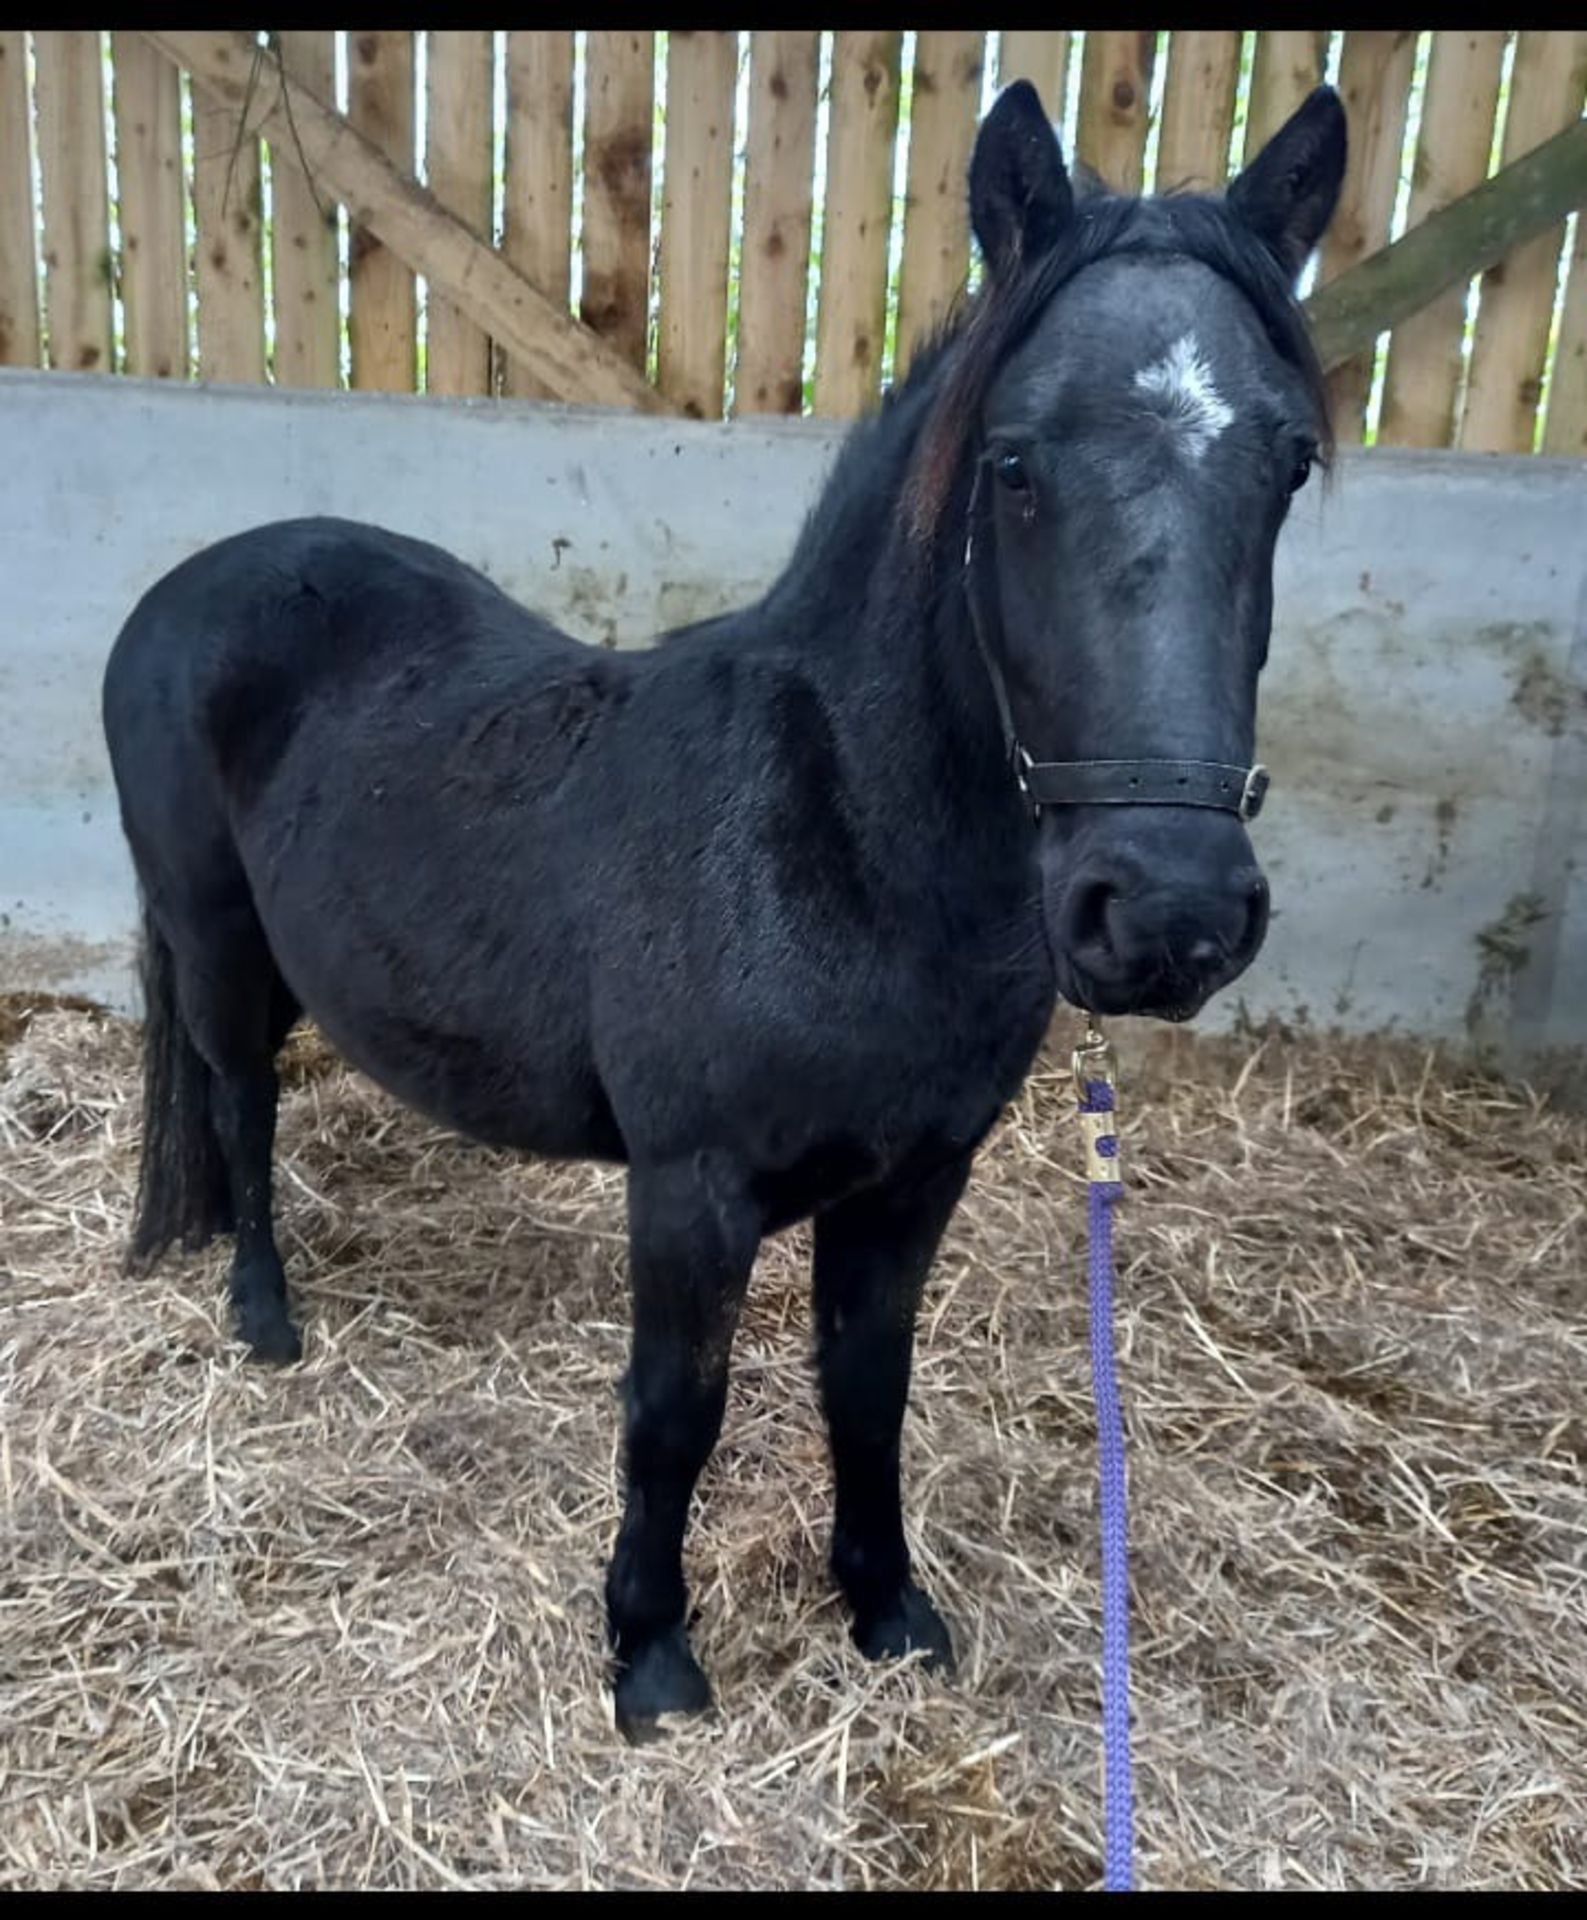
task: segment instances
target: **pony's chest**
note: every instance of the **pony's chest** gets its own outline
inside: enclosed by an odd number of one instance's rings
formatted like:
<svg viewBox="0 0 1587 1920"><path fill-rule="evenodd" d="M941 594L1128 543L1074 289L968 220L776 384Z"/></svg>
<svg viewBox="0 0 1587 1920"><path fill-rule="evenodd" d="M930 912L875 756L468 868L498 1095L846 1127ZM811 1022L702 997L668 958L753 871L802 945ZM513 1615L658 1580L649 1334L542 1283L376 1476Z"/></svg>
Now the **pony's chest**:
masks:
<svg viewBox="0 0 1587 1920"><path fill-rule="evenodd" d="M895 972L866 1005L850 1008L826 1041L836 1054L847 1051L853 1064L846 1077L849 1099L846 1117L860 1134L880 1143L884 1159L977 1141L1019 1088L1049 1025L1056 993L1045 947L1014 970L968 958L926 971Z"/></svg>
<svg viewBox="0 0 1587 1920"><path fill-rule="evenodd" d="M761 1096L738 1140L755 1170L755 1190L774 1230L861 1189L912 1177L975 1150L1017 1090L1046 1030L1051 999L1026 986L985 1008L961 1000L951 1007L925 995L912 1005L896 999L862 1026L839 1024L768 1069L760 1081Z"/></svg>
<svg viewBox="0 0 1587 1920"><path fill-rule="evenodd" d="M967 939L958 943L901 943L871 975L862 994L843 1005L838 1025L858 1055L871 1061L877 1089L886 1088L895 1105L901 1089L916 1089L929 1106L978 1109L989 1101L999 1105L1015 1093L1050 1021L1056 990L1050 955L1039 925L1017 940Z"/></svg>
<svg viewBox="0 0 1587 1920"><path fill-rule="evenodd" d="M1056 993L1051 968L1044 949L1039 958L1011 974L989 973L969 968L955 971L925 1002L919 1069L938 1088L943 1103L960 1111L977 1109L988 1101L999 1108L1016 1094L1051 1020Z"/></svg>

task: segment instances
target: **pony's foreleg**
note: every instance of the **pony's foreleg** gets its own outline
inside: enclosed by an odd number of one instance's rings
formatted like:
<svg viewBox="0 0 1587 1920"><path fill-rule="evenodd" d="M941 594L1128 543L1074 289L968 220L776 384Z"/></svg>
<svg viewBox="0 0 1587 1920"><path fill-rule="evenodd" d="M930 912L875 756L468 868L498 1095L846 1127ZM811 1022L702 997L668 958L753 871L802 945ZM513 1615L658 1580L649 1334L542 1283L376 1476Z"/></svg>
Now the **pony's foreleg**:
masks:
<svg viewBox="0 0 1587 1920"><path fill-rule="evenodd" d="M855 1196L817 1217L814 1239L813 1292L822 1396L828 1424L836 1486L831 1568L853 1609L855 1641L870 1659L924 1649L933 1665L953 1663L949 1632L928 1598L915 1586L901 1520L900 1435L908 1391L915 1320L929 1266L968 1177L972 1156L967 1153L922 1180L881 1186Z"/></svg>
<svg viewBox="0 0 1587 1920"><path fill-rule="evenodd" d="M624 1516L607 1581L608 1622L617 1662L615 1695L618 1726L631 1739L644 1738L660 1713L702 1710L711 1702L708 1684L687 1643L682 1548L693 1487L720 1434L732 1338L761 1233L761 1218L747 1197L742 1175L723 1155L701 1154L678 1164L632 1167L628 1185L633 1324L632 1360L624 1383L627 1455L627 1492Z"/></svg>

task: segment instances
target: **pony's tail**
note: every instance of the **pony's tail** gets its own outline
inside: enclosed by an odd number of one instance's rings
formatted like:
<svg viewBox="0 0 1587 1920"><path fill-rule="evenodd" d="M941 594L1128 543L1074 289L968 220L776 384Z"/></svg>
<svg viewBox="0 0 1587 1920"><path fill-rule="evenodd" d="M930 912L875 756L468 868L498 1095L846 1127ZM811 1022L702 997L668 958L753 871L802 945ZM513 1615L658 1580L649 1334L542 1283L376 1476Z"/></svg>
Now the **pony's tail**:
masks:
<svg viewBox="0 0 1587 1920"><path fill-rule="evenodd" d="M143 1056L143 1131L136 1216L127 1258L130 1271L151 1265L174 1241L193 1251L234 1226L226 1170L210 1111L210 1071L194 1045L177 1001L173 954L145 902L143 909L142 976L144 999Z"/></svg>

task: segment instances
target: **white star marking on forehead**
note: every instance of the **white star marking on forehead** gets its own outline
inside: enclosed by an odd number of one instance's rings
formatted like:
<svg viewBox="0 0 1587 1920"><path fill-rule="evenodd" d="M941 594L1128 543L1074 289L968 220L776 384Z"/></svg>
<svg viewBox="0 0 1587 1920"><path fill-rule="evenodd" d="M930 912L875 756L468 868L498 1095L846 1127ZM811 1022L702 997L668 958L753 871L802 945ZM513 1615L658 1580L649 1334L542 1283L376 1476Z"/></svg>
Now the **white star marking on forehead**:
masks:
<svg viewBox="0 0 1587 1920"><path fill-rule="evenodd" d="M1135 387L1167 403L1169 419L1179 429L1186 452L1198 462L1214 440L1232 423L1235 415L1213 386L1211 372L1193 334L1182 334L1163 358L1136 373Z"/></svg>

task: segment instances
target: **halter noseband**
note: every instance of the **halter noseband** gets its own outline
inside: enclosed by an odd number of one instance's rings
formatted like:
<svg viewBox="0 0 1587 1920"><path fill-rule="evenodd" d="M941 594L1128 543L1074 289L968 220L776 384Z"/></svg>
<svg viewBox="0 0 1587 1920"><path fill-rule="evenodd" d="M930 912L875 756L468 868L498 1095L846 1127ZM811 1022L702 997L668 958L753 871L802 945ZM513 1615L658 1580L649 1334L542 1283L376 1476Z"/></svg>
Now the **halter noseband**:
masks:
<svg viewBox="0 0 1587 1920"><path fill-rule="evenodd" d="M978 457L970 499L964 557L964 583L975 639L990 678L1011 769L1036 818L1043 807L1073 805L1177 805L1231 811L1244 823L1256 818L1270 785L1269 773L1259 762L1248 767L1196 760L1099 760L1067 762L1036 762L1018 739L1002 670L987 643L976 596L974 574L975 521L985 455Z"/></svg>

